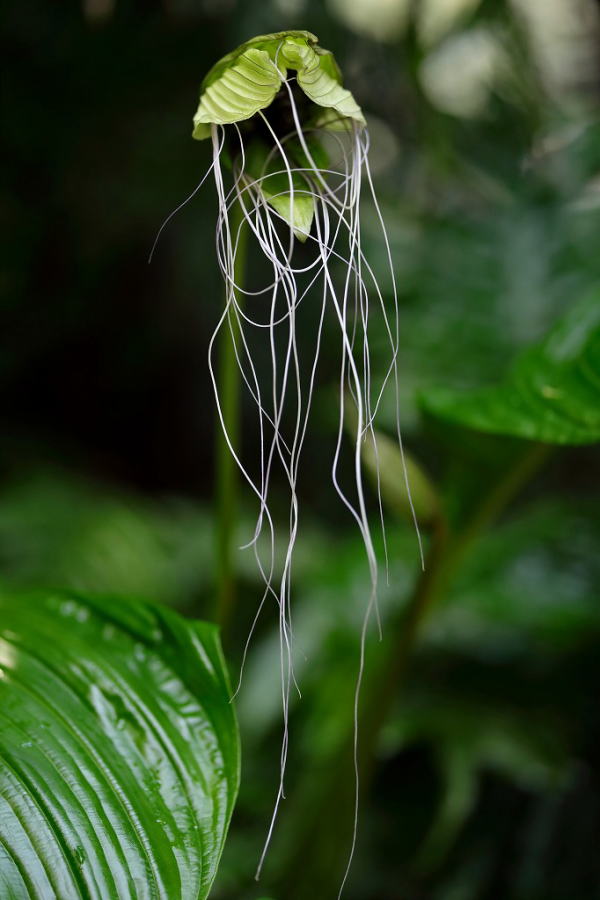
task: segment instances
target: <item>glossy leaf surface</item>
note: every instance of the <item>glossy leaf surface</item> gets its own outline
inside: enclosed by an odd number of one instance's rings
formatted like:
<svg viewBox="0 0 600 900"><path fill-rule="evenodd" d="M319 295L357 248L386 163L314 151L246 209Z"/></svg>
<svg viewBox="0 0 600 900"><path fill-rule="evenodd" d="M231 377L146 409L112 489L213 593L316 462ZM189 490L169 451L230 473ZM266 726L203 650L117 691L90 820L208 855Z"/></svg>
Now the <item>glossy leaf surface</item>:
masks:
<svg viewBox="0 0 600 900"><path fill-rule="evenodd" d="M0 596L1 629L0 634L0 897L75 900L79 898L164 898L170 900L205 898L215 875L238 786L239 756L237 729L216 627L188 620L159 607L108 598L91 599L63 593Z"/></svg>
<svg viewBox="0 0 600 900"><path fill-rule="evenodd" d="M502 384L466 394L438 388L426 392L421 399L425 409L436 416L454 423L487 432L529 439L552 444L575 445L593 443L600 440L600 295L596 290L574 306L558 323L544 340L525 351L518 360Z"/></svg>

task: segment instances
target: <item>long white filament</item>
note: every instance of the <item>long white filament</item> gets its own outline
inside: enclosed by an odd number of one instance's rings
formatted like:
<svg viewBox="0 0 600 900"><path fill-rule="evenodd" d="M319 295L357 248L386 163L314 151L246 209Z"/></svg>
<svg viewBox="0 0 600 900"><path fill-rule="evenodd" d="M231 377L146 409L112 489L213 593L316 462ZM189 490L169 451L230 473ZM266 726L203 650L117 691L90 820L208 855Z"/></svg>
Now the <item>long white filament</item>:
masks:
<svg viewBox="0 0 600 900"><path fill-rule="evenodd" d="M245 546L252 549L265 587L244 649L242 671L252 634L269 597L278 607L283 731L280 755L280 776L273 811L256 874L260 875L285 790L284 783L289 742L290 691L295 684L291 594L293 558L299 523L298 472L312 404L327 308L331 307L340 332L339 418L331 469L333 486L359 528L365 548L371 584L363 618L353 710L353 751L355 782L354 813L351 847L338 897L342 895L356 846L359 804L359 705L369 622L374 611L379 624L377 605L378 565L368 518L361 464L362 441L370 437L376 450L373 424L388 382L393 380L398 411L399 308L390 245L368 165L369 133L355 127L346 139L338 136L339 164L319 169L309 149L289 79L285 81L295 129L284 137L278 136L265 116L259 112L274 144L259 176L247 174L244 143L240 129L235 125L239 146L232 187L226 192L221 164L226 131L220 126L212 126L213 161L199 186L166 219L156 237L151 257L164 226L196 193L213 170L219 208L216 231L216 254L226 287L225 305L208 346L208 362L219 418L229 450L258 501L258 514L252 537ZM214 365L214 348L221 328L228 326L244 386L257 409L260 447L259 472L253 475L244 465L226 430ZM316 252L303 266L293 266L294 229L266 200L260 186L274 174L285 175L290 213L293 217L295 195L311 196L315 207L314 222L306 244ZM391 322L375 275L364 254L361 242L360 201L363 172L382 232L393 286L393 308ZM268 283L252 291L235 281L235 264L241 228L247 229L271 271ZM391 352L376 398L372 397L369 331L374 315L380 316ZM278 464L289 486L289 518L282 555L270 505L271 480ZM316 291L320 282L320 302L314 315L315 340L308 361L302 361L297 339L298 314L312 315L304 301L308 294ZM352 490L341 485L340 469L349 400L355 405ZM423 561L423 552L406 470L398 417L397 433L410 505ZM307 165L293 165L285 149L289 141L299 142ZM243 211L243 223L234 234L229 217L234 203ZM270 361L270 388L261 383L258 359ZM387 572L387 550L380 489L378 500ZM344 270L339 291L334 284L333 267ZM255 343L263 334L267 344L258 352ZM276 558L283 559L276 579ZM260 539L266 527L266 549Z"/></svg>

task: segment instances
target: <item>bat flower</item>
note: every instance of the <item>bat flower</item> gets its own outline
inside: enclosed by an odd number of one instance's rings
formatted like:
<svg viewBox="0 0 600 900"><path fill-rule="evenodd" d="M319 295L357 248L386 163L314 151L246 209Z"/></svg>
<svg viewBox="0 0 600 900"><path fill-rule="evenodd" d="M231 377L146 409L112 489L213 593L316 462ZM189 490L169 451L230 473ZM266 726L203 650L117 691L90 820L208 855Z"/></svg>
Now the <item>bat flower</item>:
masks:
<svg viewBox="0 0 600 900"><path fill-rule="evenodd" d="M194 117L193 137L199 140L210 137L213 126L237 125L240 139L244 141L245 161L245 180L253 178L265 199L293 228L297 239L306 240L313 220L316 199L311 188L310 170L312 162L322 169L327 158L316 136L319 131L351 132L353 128L366 126L365 119L351 93L343 87L341 73L332 53L319 47L317 37L306 31L288 31L255 37L242 45L215 64L203 81L198 109ZM282 143L280 153L270 153L274 140ZM294 168L302 171L294 171L290 187L284 177Z"/></svg>
<svg viewBox="0 0 600 900"><path fill-rule="evenodd" d="M366 446L378 467L374 423L388 386L392 392L391 408L398 410L398 301L389 242L371 176L368 160L369 136L363 114L350 92L342 86L341 74L332 54L318 46L317 38L307 31L287 31L253 38L217 62L205 77L194 122L193 138L212 140L213 161L193 196L212 171L217 193L216 254L225 284L225 305L208 348L209 367L225 439L258 504L257 521L247 547L252 548L265 586L259 612L272 601L278 609L284 726L280 781L265 853L283 793L288 741L287 722L295 660L291 608L292 560L299 526L301 461L323 345L327 347L327 372L337 363L339 392L336 433L321 451L312 443L312 465L326 465L331 471L332 487L360 531L371 581L365 606L355 703L358 699L368 622L377 605L378 567L361 465ZM243 460L223 411L214 359L217 336L222 332L231 339L240 378L257 418L259 457L254 463ZM376 269L386 268L386 295L366 254L361 235L361 187L370 199L370 246L379 227L383 248ZM289 510L276 521L272 505L272 481L284 479L289 491ZM244 284L244 260L252 253L252 285ZM376 360L372 359L371 342L376 339ZM377 516L383 530L380 497ZM351 443L344 441L344 430L351 432ZM402 452L398 418L397 437Z"/></svg>

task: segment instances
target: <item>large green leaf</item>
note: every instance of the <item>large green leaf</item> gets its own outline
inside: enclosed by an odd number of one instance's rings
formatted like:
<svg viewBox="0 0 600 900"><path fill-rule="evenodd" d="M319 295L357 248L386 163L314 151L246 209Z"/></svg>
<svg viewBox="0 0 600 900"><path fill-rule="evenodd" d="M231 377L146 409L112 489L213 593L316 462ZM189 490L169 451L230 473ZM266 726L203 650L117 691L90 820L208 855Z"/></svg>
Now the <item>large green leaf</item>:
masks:
<svg viewBox="0 0 600 900"><path fill-rule="evenodd" d="M422 397L422 404L428 412L448 421L483 431L556 444L588 444L600 440L600 293L596 290L573 307L558 323L543 341L523 352L502 384L466 394L440 388L430 389Z"/></svg>
<svg viewBox="0 0 600 900"><path fill-rule="evenodd" d="M187 621L167 609L109 598L91 599L64 593L0 596L0 897L14 900L164 898L170 900L194 900L206 897L216 872L239 781L239 747L235 718L216 628L209 624Z"/></svg>

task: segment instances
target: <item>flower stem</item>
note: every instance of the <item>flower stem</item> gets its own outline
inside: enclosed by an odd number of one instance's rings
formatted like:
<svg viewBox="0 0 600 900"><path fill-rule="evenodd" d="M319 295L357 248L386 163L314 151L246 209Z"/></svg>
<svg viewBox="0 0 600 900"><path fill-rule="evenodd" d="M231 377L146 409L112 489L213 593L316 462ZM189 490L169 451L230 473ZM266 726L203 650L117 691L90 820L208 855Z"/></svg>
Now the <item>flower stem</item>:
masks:
<svg viewBox="0 0 600 900"><path fill-rule="evenodd" d="M528 444L520 456L481 499L461 529L453 534L441 512L433 524L424 569L419 575L407 603L398 617L387 625L381 657L368 674L364 690L359 725L360 781L362 798L367 794L373 777L381 732L407 679L410 663L428 617L439 599L446 594L454 577L477 540L496 520L547 459L551 448L538 444ZM349 831L339 827L341 822L351 821L353 793L353 735L349 733L336 744L330 756L322 761L322 768L311 769L311 783L302 782L299 792L310 811L293 837L294 846L286 874L286 896L293 900L308 900L313 894L315 882L333 892L339 881L342 861L349 842ZM306 857L311 854L311 867L306 867Z"/></svg>
<svg viewBox="0 0 600 900"><path fill-rule="evenodd" d="M359 728L366 736L363 747L363 778L368 781L374 761L379 735L405 679L411 656L418 642L422 628L438 598L446 593L451 582L477 539L486 532L546 460L552 449L547 445L531 443L492 488L484 495L459 533L451 534L444 518L441 514L434 524L424 570L420 575L407 605L395 623L391 623L388 654L383 663L379 680L376 675L372 701L363 705L363 720Z"/></svg>
<svg viewBox="0 0 600 900"><path fill-rule="evenodd" d="M236 588L233 558L235 529L237 516L239 475L237 464L229 449L221 425L217 422L215 451L216 489L216 596L215 619L223 634L227 631L235 605ZM232 446L238 448L240 444L241 392L241 377L236 357L234 341L238 336L239 326L232 316L228 323L224 323L220 333L218 352L219 363L217 380L223 421ZM230 224L232 239L234 243L238 234L234 266L234 280L237 285L242 285L246 266L247 246L247 228L243 222L243 211L237 202L232 208ZM241 304L241 294L236 291L237 304Z"/></svg>

